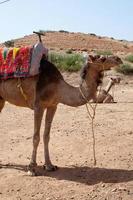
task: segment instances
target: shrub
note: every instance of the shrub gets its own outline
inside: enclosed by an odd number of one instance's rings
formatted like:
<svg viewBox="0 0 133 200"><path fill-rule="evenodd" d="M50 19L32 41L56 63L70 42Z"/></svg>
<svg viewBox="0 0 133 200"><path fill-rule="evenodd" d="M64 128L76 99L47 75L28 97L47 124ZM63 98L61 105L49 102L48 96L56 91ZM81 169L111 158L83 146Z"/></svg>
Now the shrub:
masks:
<svg viewBox="0 0 133 200"><path fill-rule="evenodd" d="M8 40L10 41L5 41L4 44L6 47L14 47L14 40Z"/></svg>
<svg viewBox="0 0 133 200"><path fill-rule="evenodd" d="M84 62L84 59L82 55L78 54L68 54L64 53L60 54L58 53L53 52L49 53L49 60L57 66L57 68L61 69L62 70L71 72L75 72L79 70L80 70L80 69Z"/></svg>
<svg viewBox="0 0 133 200"><path fill-rule="evenodd" d="M67 55L68 54L72 54L73 53L72 49L67 49L69 50L66 50Z"/></svg>
<svg viewBox="0 0 133 200"><path fill-rule="evenodd" d="M92 33L89 33L90 36L92 36L96 37L96 34Z"/></svg>
<svg viewBox="0 0 133 200"><path fill-rule="evenodd" d="M131 54L127 56L126 55L125 60L133 63L133 54Z"/></svg>
<svg viewBox="0 0 133 200"><path fill-rule="evenodd" d="M98 55L113 55L112 51L110 50L97 50L95 53Z"/></svg>
<svg viewBox="0 0 133 200"><path fill-rule="evenodd" d="M63 30L59 30L59 32L64 33L69 33L69 31Z"/></svg>
<svg viewBox="0 0 133 200"><path fill-rule="evenodd" d="M57 31L51 30L44 30L40 29L39 32L42 33L53 33Z"/></svg>
<svg viewBox="0 0 133 200"><path fill-rule="evenodd" d="M47 31L45 30L39 30L40 33L45 33Z"/></svg>
<svg viewBox="0 0 133 200"><path fill-rule="evenodd" d="M125 64L122 64L116 68L116 71L122 73L126 75L133 75L133 65L127 63L123 63Z"/></svg>

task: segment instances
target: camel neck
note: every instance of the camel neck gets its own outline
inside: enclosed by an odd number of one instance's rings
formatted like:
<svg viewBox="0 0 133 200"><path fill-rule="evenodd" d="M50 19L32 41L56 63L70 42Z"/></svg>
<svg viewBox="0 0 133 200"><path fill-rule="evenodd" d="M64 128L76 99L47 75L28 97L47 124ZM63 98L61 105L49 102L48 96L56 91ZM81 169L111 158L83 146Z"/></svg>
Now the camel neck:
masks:
<svg viewBox="0 0 133 200"><path fill-rule="evenodd" d="M86 102L85 98L83 97L80 91L79 87L74 87L70 85L63 80L61 80L59 86L58 93L59 91L60 103L61 103L65 104L69 106L75 107L80 106L85 104ZM86 85L82 86L81 85L81 89L88 101L93 98L93 93L91 92L95 90L93 89L94 85L92 84L91 84L93 86L87 87Z"/></svg>

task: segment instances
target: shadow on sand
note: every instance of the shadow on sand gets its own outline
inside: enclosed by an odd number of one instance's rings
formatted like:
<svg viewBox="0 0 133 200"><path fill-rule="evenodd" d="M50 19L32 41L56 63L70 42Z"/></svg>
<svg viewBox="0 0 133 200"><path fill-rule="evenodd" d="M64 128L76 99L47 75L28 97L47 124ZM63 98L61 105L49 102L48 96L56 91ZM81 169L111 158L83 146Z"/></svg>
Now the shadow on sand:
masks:
<svg viewBox="0 0 133 200"><path fill-rule="evenodd" d="M48 177L55 178L58 180L64 180L76 182L88 185L93 185L97 184L101 182L106 183L119 183L133 181L133 170L116 169L98 168L99 167L94 168L90 168L86 166L78 167L63 167L59 168L59 170L52 172L48 172L44 170L42 166L37 166L36 171L37 176L44 176ZM0 164L0 168L9 169L13 169L27 172L27 167L26 165L8 164Z"/></svg>

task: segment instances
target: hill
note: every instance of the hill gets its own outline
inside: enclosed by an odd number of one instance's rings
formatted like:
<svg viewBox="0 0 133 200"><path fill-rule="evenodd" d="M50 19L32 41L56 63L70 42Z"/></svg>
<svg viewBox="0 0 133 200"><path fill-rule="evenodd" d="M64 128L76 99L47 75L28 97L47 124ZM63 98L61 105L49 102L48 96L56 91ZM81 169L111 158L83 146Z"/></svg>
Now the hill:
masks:
<svg viewBox="0 0 133 200"><path fill-rule="evenodd" d="M51 50L55 50L57 51L62 50L66 50L70 49L74 51L86 51L90 53L90 52L103 51L110 51L113 53L119 53L123 54L133 52L133 42L129 42L125 40L115 40L114 38L104 37L98 36L94 34L90 34L78 33L69 32L61 30L62 31L46 31L44 37L42 37L43 43ZM35 44L38 40L38 37L34 34L30 34L32 35L27 35L22 38L19 38L14 40L15 46L22 46L31 45ZM3 44L0 45L3 46Z"/></svg>

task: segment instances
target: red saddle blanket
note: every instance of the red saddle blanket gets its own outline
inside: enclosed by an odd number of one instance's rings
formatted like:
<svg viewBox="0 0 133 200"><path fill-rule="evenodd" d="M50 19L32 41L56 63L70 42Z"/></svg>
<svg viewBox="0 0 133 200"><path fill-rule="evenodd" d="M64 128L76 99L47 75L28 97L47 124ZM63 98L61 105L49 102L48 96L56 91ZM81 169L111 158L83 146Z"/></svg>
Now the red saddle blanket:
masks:
<svg viewBox="0 0 133 200"><path fill-rule="evenodd" d="M31 62L32 47L23 47L21 48L9 48L11 49L5 48L0 48L0 79L4 79L5 80L9 78L26 77L30 76L29 75L29 73Z"/></svg>

